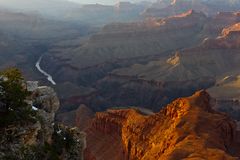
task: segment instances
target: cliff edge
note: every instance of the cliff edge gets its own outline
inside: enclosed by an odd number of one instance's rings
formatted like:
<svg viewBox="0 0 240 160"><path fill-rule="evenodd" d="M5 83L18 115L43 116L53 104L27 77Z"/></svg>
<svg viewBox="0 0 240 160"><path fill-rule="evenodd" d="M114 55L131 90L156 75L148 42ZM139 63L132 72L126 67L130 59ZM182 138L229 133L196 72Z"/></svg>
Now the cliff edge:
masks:
<svg viewBox="0 0 240 160"><path fill-rule="evenodd" d="M136 159L140 160L159 159L163 160L186 159L207 159L212 160L227 159L231 160L236 159L240 156L239 147L239 143L236 123L231 118L224 114L213 110L212 108L214 102L206 91L199 91L190 97L180 98L174 101L161 110L160 112L153 115L143 115L137 110L130 109L124 110L108 110L102 113L97 113L92 125L87 132L87 142L88 146L87 151L87 155L99 159L110 160L110 153L99 152L101 149L107 146L112 146L110 149L112 153L116 153L113 159L120 160L132 160ZM106 136L110 137L110 141L105 140ZM92 145L93 143L99 145Z"/></svg>

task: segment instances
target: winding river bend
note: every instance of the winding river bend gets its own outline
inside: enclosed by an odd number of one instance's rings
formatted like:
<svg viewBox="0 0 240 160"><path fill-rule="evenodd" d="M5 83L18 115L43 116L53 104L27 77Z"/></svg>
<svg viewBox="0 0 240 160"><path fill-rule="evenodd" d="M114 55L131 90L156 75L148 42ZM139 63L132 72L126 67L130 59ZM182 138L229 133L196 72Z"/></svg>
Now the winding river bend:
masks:
<svg viewBox="0 0 240 160"><path fill-rule="evenodd" d="M39 72L43 74L45 76L46 76L48 81L51 82L52 85L56 85L56 83L53 79L52 76L42 69L40 66L41 61L43 56L41 56L36 63L35 67L37 68Z"/></svg>

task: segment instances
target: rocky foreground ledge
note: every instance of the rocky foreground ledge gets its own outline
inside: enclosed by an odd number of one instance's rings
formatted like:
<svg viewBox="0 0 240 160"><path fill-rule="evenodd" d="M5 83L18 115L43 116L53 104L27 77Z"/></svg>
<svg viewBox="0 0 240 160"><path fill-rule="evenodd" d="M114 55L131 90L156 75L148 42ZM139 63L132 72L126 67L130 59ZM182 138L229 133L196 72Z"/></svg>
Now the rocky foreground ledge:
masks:
<svg viewBox="0 0 240 160"><path fill-rule="evenodd" d="M15 125L9 126L0 130L1 134L0 143L0 160L9 159L16 159L23 160L30 159L34 160L47 159L51 159L56 158L64 160L83 160L83 151L86 145L85 138L85 134L81 132L76 128L69 128L55 123L55 112L59 109L60 103L58 98L55 92L51 87L45 86L38 86L38 82L27 82L27 89L33 94L27 99L28 104L32 106L32 108L36 113L35 121L26 123L25 125ZM69 145L68 148L65 146Z"/></svg>

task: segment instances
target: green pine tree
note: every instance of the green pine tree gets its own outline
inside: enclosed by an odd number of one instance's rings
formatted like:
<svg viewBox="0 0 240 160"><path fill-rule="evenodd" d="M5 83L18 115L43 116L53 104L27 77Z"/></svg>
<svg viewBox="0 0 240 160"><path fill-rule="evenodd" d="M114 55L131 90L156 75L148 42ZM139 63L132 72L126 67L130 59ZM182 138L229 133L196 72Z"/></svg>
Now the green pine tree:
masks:
<svg viewBox="0 0 240 160"><path fill-rule="evenodd" d="M34 112L32 111L31 106L30 106L26 103L26 99L29 94L29 93L24 86L24 79L20 71L16 68L10 68L0 73L1 80L0 81L1 91L0 98L0 102L6 105L6 110L2 115L0 118L0 124L2 127L8 125L15 123L23 123L33 119Z"/></svg>

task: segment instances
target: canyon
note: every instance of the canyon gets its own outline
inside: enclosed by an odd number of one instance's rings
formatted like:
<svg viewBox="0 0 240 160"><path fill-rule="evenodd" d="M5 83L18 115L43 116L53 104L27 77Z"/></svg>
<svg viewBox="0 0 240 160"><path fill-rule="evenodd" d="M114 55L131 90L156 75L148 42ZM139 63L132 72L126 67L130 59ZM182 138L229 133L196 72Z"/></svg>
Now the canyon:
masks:
<svg viewBox="0 0 240 160"><path fill-rule="evenodd" d="M141 22L127 23L119 23L107 25L100 31L81 43L80 46L64 45L64 49L60 44L50 49L49 53L43 57L43 69L48 71L56 80L59 85L55 86L58 92L63 106L59 111L62 113L75 110L80 104L84 104L94 111L103 111L108 108L114 106L120 107L125 106L134 106L145 107L154 111L159 111L162 107L178 97L188 96L201 89L206 89L214 86L218 76L224 74L230 70L237 69L237 50L233 45L223 49L221 45L220 38L223 31L239 22L240 18L238 12L222 12L212 17L208 17L193 10L190 10L181 14L162 19L154 19ZM235 31L233 35L228 35L221 40L230 44L237 42L237 32ZM72 88L69 94L62 92L65 88ZM229 67L225 67L226 63L229 63ZM231 60L227 57L231 54ZM231 38L235 35L235 39ZM221 63L226 60L227 62Z"/></svg>
<svg viewBox="0 0 240 160"><path fill-rule="evenodd" d="M115 69L130 66L134 64L140 63L144 64L159 57L164 57L174 50L177 50L186 46L193 46L199 43L203 39L202 34L202 28L207 19L207 17L200 13L191 10L184 15L179 17L170 17L162 20L144 21L146 22L115 24L107 25L98 33L92 36L84 43L79 47L73 48L70 46L60 50L57 48L53 48L50 53L43 57L43 69L48 71L51 75L57 79L58 84L57 89L62 90L67 81L72 84L77 91L83 89L83 92L79 92L74 96L63 99L63 104L67 106L69 101L76 100L79 105L82 97L90 97L88 96L99 94L98 90L95 86L102 79ZM87 94L89 95L82 95L82 93L86 92L86 88L91 90ZM181 40L186 38L186 42ZM191 37L191 41L187 40ZM51 67L47 66L51 63ZM105 103L103 102L95 102L98 103ZM109 43L113 41L116 43ZM166 36L167 33L170 36ZM84 103L88 105L85 101Z"/></svg>
<svg viewBox="0 0 240 160"><path fill-rule="evenodd" d="M31 80L35 79L39 80L41 84L59 84L54 87L58 93L61 101L60 113L76 110L79 105L84 104L91 108L94 111L102 111L112 106L133 106L146 107L154 111L158 111L164 105L181 96L188 96L200 89L206 89L214 86L216 80L215 73L206 71L204 67L200 67L200 71L195 73L183 66L194 57L185 58L185 54L194 54L195 50L202 50L206 47L205 52L212 52L212 43L223 45L220 39L216 40L216 37L220 36L223 29L235 24L239 21L239 12L220 12L213 16L205 16L206 12L191 7L185 11L182 11L173 15L169 14L161 18L157 17L150 17L140 20L137 18L132 22L118 22L107 24L102 27L96 28L77 24L73 20L70 22L76 24L71 26L67 23L56 20L51 22L38 15L30 16L26 13L21 15L4 11L2 14L5 18L0 19L4 23L8 24L10 22L23 27L12 28L7 25L2 27L1 30L5 30L10 33L17 29L19 38L29 37L24 42L28 41L29 46L23 49L23 51L29 50L26 55L22 56L22 52L18 54L13 53L13 57L9 56L3 56L9 59L6 66L2 61L1 69L9 66L16 66L22 69L25 76ZM142 3L136 5L129 3L119 3L114 6L94 5L84 5L79 11L84 13L84 8L92 10L98 9L102 12L113 8L124 11L130 11L134 8L142 5L137 12L140 12L147 4ZM35 69L28 69L35 66L37 61L41 55L41 70L47 73L54 81L54 83L47 81L44 76ZM165 8L169 6L179 5L180 2L175 1L170 4L165 1L158 1L163 5L160 7ZM24 28L22 21L28 23L32 23L34 27ZM237 40L232 37L226 45L234 44ZM54 32L57 30L63 30L68 32ZM230 49L236 46L230 46L225 50ZM47 26L39 26L40 22ZM10 55L11 51L7 51L6 55ZM68 94L63 90L69 89ZM34 40L34 46L32 39L39 37ZM7 43L5 38L3 44ZM188 63L188 67L193 66ZM19 44L15 45L22 48ZM201 43L205 43L200 47ZM219 59L223 60L225 57ZM15 58L17 61L13 62Z"/></svg>
<svg viewBox="0 0 240 160"><path fill-rule="evenodd" d="M148 160L153 159L174 160L182 159L237 160L240 156L240 110L239 73L240 25L239 1L193 0L158 0L154 2L144 2L138 3L120 2L115 5L91 4L77 4L65 1L58 4L58 8L50 9L56 0L43 1L35 0L36 5L13 12L9 7L10 3L0 7L0 70L10 67L20 68L27 80L35 80L39 82L27 82L32 93L28 99L33 110L40 116L37 120L26 125L6 128L17 136L12 143L7 142L7 136L13 136L0 129L3 134L4 145L0 145L0 158L9 155L13 152L24 157L20 149L23 145L30 155L39 154L32 148L28 148L27 143L39 149L41 157L43 152L47 156L56 156L61 159L112 160ZM46 5L46 14L40 9ZM28 1L23 0L23 4L29 4ZM44 148L49 150L47 155ZM45 86L36 86L37 83ZM55 155L51 155L52 150Z"/></svg>

